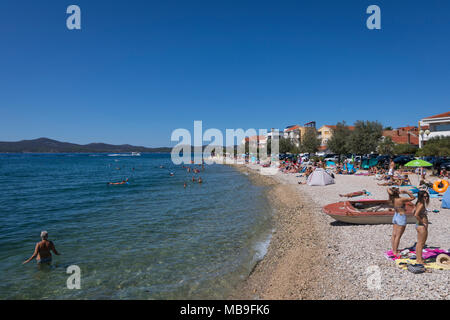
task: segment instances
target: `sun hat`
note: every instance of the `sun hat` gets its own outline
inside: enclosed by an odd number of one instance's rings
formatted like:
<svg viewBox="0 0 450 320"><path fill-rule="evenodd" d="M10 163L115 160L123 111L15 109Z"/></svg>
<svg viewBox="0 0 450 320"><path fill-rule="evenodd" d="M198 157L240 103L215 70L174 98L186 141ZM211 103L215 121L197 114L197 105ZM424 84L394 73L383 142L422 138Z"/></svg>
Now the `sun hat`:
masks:
<svg viewBox="0 0 450 320"><path fill-rule="evenodd" d="M441 267L443 267L450 268L450 256L446 254L441 254L436 257L436 264Z"/></svg>

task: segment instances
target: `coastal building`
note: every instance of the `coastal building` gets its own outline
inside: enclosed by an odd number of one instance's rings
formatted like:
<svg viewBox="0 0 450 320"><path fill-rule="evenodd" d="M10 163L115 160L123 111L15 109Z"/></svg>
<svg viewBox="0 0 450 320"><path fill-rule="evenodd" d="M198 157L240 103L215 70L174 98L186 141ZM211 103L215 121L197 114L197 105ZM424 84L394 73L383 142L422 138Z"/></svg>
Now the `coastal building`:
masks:
<svg viewBox="0 0 450 320"><path fill-rule="evenodd" d="M429 139L439 136L443 136L446 137L450 136L450 112L445 112L440 114L424 118L419 121L418 133L419 139L419 148L423 147Z"/></svg>
<svg viewBox="0 0 450 320"><path fill-rule="evenodd" d="M284 136L284 135L283 131L278 130L280 129L271 128L270 132L267 133L267 137L269 138L272 138L277 137L278 139Z"/></svg>
<svg viewBox="0 0 450 320"><path fill-rule="evenodd" d="M308 128L315 128L317 122L313 121L307 123L302 126L298 125L292 125L285 128L283 132L283 137L286 138L291 139L292 142L298 147L299 147L304 136Z"/></svg>
<svg viewBox="0 0 450 320"><path fill-rule="evenodd" d="M419 132L418 127L412 126L408 126L404 127L400 127L396 129L392 130L384 130L382 134L383 137L390 137L392 141L396 144L405 144L417 146L419 145Z"/></svg>
<svg viewBox="0 0 450 320"><path fill-rule="evenodd" d="M318 138L321 139L321 144L319 148L319 151L325 152L329 151L327 145L333 134L333 129L336 129L337 125L324 125L317 130L318 134ZM349 130L354 130L354 126L348 126Z"/></svg>
<svg viewBox="0 0 450 320"><path fill-rule="evenodd" d="M267 143L267 141L268 137L263 135L257 135L255 136L246 137L242 140L242 144L249 143L249 145L256 145L259 147L264 147Z"/></svg>
<svg viewBox="0 0 450 320"><path fill-rule="evenodd" d="M283 133L284 138L289 139L298 147L300 146L301 139L302 133L302 127L298 125L293 125L286 127L286 128Z"/></svg>

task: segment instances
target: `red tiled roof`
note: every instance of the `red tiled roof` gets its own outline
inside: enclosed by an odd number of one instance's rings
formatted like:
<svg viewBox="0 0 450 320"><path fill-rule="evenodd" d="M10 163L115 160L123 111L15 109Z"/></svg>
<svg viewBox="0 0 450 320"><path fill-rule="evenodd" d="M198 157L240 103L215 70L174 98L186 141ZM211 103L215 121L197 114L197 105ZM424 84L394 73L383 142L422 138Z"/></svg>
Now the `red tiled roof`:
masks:
<svg viewBox="0 0 450 320"><path fill-rule="evenodd" d="M448 112L447 112L440 114L424 118L425 119L431 119L445 117L450 117L450 111Z"/></svg>
<svg viewBox="0 0 450 320"><path fill-rule="evenodd" d="M259 139L260 141L264 141L268 138L267 137L262 135L260 136L256 136L246 137L245 140L246 142L253 141L257 141Z"/></svg>
<svg viewBox="0 0 450 320"><path fill-rule="evenodd" d="M332 129L336 129L337 127L337 125L323 125ZM354 130L356 128L353 126L347 126L350 130Z"/></svg>
<svg viewBox="0 0 450 320"><path fill-rule="evenodd" d="M385 137L390 137L394 143L399 144L408 144L408 133L404 131L392 130L386 130L381 134ZM409 139L411 145L418 145L419 141L418 137L412 134L409 134L410 138Z"/></svg>
<svg viewBox="0 0 450 320"><path fill-rule="evenodd" d="M398 130L411 131L416 131L417 129L417 127L415 126L407 126L405 127L401 127L397 128Z"/></svg>
<svg viewBox="0 0 450 320"><path fill-rule="evenodd" d="M284 131L286 132L295 130L301 127L299 125L295 125L293 126L292 126L288 128L287 127Z"/></svg>

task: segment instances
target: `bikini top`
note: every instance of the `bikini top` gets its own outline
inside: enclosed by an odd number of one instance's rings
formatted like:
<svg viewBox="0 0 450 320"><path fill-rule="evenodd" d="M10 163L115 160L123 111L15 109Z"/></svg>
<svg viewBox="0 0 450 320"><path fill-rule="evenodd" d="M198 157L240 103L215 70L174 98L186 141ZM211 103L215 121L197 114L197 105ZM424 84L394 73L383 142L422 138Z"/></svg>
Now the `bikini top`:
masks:
<svg viewBox="0 0 450 320"><path fill-rule="evenodd" d="M404 203L402 203L402 206L398 207L399 206L394 206L394 209L397 209L395 210L400 209L405 209L406 204Z"/></svg>

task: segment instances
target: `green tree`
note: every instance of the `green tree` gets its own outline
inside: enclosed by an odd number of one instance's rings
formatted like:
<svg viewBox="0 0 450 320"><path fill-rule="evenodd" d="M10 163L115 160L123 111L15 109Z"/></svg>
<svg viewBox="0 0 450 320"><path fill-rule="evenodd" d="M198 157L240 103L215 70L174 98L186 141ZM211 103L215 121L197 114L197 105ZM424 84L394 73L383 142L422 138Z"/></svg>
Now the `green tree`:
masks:
<svg viewBox="0 0 450 320"><path fill-rule="evenodd" d="M417 156L450 156L450 137L447 137L440 136L429 139L423 147L417 151Z"/></svg>
<svg viewBox="0 0 450 320"><path fill-rule="evenodd" d="M378 153L385 155L393 155L394 153L395 144L392 140L392 138L388 136L383 139L380 139L380 141L377 148Z"/></svg>
<svg viewBox="0 0 450 320"><path fill-rule="evenodd" d="M394 154L399 155L413 155L417 152L418 148L417 146L406 144L398 144L394 146L394 151L393 149Z"/></svg>
<svg viewBox="0 0 450 320"><path fill-rule="evenodd" d="M310 153L316 153L321 143L321 141L318 137L317 132L315 128L307 128L303 137L301 144L300 150L303 152Z"/></svg>
<svg viewBox="0 0 450 320"><path fill-rule="evenodd" d="M281 137L280 136L279 143L279 152L282 153L292 153L291 151L293 150L295 146L291 140L292 139Z"/></svg>
<svg viewBox="0 0 450 320"><path fill-rule="evenodd" d="M368 154L375 151L378 145L379 141L382 136L382 125L377 121L363 121L359 120L355 122L355 129L349 137L348 142L348 147L350 152L356 154Z"/></svg>
<svg viewBox="0 0 450 320"><path fill-rule="evenodd" d="M349 147L347 143L348 139L351 134L351 131L344 121L342 122L338 122L335 128L332 129L332 137L327 141L327 146L333 153L341 155L348 154L349 152Z"/></svg>

